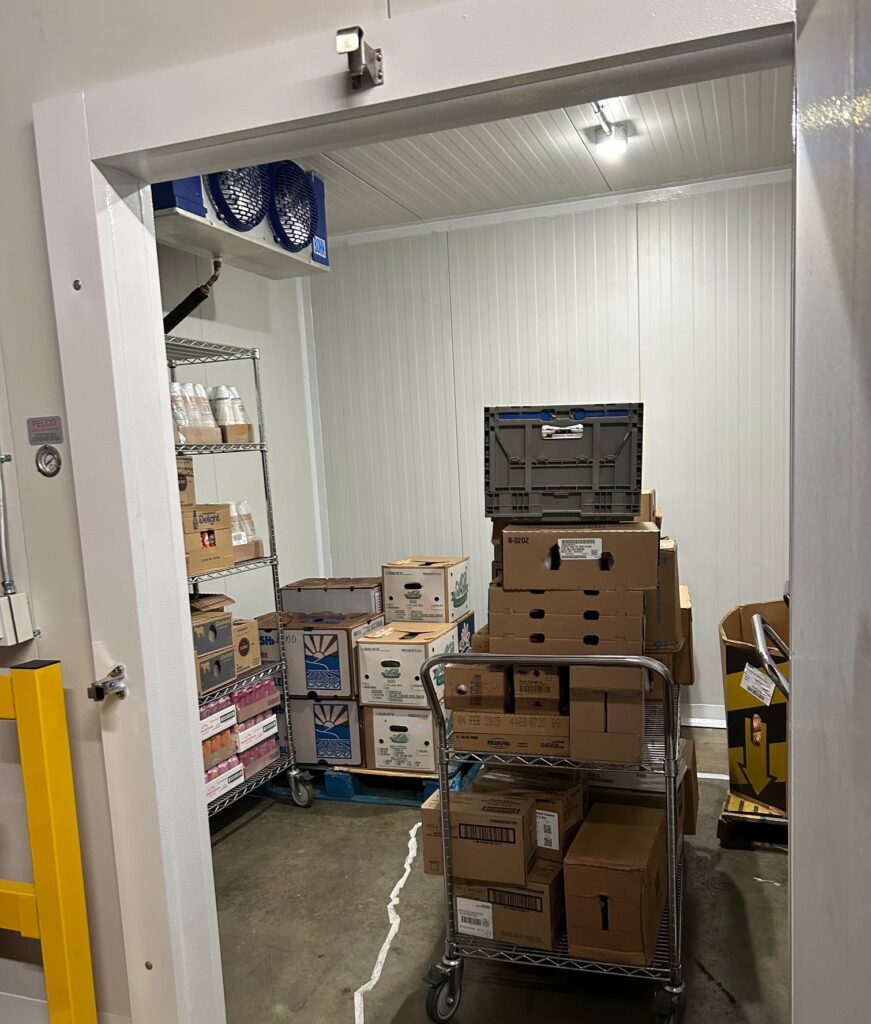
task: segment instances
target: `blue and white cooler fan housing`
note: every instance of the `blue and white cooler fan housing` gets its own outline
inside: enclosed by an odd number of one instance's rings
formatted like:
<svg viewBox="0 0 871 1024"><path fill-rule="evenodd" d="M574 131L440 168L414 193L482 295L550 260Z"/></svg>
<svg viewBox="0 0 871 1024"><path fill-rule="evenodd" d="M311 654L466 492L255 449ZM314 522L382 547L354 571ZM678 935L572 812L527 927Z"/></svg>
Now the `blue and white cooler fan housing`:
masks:
<svg viewBox="0 0 871 1024"><path fill-rule="evenodd" d="M217 221L236 232L289 253L300 254L308 250L312 262L329 267L326 227L324 184L320 178L290 160L257 165L164 182L151 186L155 213L159 216L160 211L177 211L209 221Z"/></svg>

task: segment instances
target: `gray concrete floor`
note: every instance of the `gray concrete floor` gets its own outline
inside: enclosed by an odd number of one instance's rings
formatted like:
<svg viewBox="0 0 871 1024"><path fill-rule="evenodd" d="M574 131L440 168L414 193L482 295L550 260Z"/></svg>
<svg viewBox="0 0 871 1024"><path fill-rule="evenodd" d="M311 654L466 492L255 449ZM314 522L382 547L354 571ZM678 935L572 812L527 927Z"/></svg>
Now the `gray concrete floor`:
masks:
<svg viewBox="0 0 871 1024"><path fill-rule="evenodd" d="M214 836L214 862L229 1024L340 1024L354 1021L353 992L367 981L389 926L386 910L388 896L403 869L409 830L420 817L414 809L319 801L308 811L267 801L248 804ZM725 851L717 844L716 829L726 783L702 780L699 835L688 839L684 958L689 997L686 1020L692 1024L783 1024L788 1020L787 859L782 850ZM642 983L469 961L466 965L461 1005L454 1019L459 1024L528 1024L529 1020L582 1021L586 1024L639 1024L653 1020L650 989ZM421 980L428 965L439 958L443 934L441 879L424 875L419 856L400 898L401 926L377 986L365 999L366 1024L424 1024L426 989ZM718 774L726 771L725 732L698 729L699 771Z"/></svg>

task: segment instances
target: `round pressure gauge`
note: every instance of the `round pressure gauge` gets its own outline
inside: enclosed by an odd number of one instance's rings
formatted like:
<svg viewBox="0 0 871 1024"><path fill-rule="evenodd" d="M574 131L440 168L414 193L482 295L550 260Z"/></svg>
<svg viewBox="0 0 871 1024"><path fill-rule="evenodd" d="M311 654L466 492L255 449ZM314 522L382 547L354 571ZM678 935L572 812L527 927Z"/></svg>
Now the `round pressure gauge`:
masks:
<svg viewBox="0 0 871 1024"><path fill-rule="evenodd" d="M62 463L61 455L57 448L51 445L43 445L38 450L35 458L38 471L43 475L47 477L55 477L60 471Z"/></svg>

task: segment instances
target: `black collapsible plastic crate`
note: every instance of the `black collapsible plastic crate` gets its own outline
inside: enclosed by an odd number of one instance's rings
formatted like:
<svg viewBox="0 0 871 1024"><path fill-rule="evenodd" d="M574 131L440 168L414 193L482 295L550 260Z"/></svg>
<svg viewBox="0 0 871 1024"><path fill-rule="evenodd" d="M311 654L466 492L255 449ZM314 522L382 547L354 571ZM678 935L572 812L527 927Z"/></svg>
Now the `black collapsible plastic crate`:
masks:
<svg viewBox="0 0 871 1024"><path fill-rule="evenodd" d="M640 512L642 463L642 403L506 407L485 408L485 514L492 519L568 521L589 520L629 521Z"/></svg>

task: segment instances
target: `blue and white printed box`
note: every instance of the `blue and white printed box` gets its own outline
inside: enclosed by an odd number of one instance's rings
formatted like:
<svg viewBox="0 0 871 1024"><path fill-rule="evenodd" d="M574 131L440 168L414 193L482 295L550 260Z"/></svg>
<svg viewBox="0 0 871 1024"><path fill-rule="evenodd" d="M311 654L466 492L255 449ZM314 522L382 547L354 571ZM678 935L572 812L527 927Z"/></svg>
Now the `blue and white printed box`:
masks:
<svg viewBox="0 0 871 1024"><path fill-rule="evenodd" d="M456 623L426 623L394 622L371 632L360 640L358 647L360 704L425 708L429 707L420 671L424 661L433 655L457 653L457 634ZM442 693L445 666L441 665L432 670L433 681L438 695Z"/></svg>
<svg viewBox="0 0 871 1024"><path fill-rule="evenodd" d="M304 764L324 764L356 766L362 764L362 749L357 702L351 701L315 700L292 699L289 703L292 728L297 761Z"/></svg>
<svg viewBox="0 0 871 1024"><path fill-rule="evenodd" d="M471 652L471 639L475 631L475 620L474 611L469 611L456 621L457 631L457 649L460 654Z"/></svg>
<svg viewBox="0 0 871 1024"><path fill-rule="evenodd" d="M289 614L282 617L283 632L288 671L288 691L291 696L303 697L311 694L333 698L346 698L355 696L357 687L356 670L356 644L361 637L384 624L384 615L322 612ZM261 643L263 638L263 631L261 626Z"/></svg>

